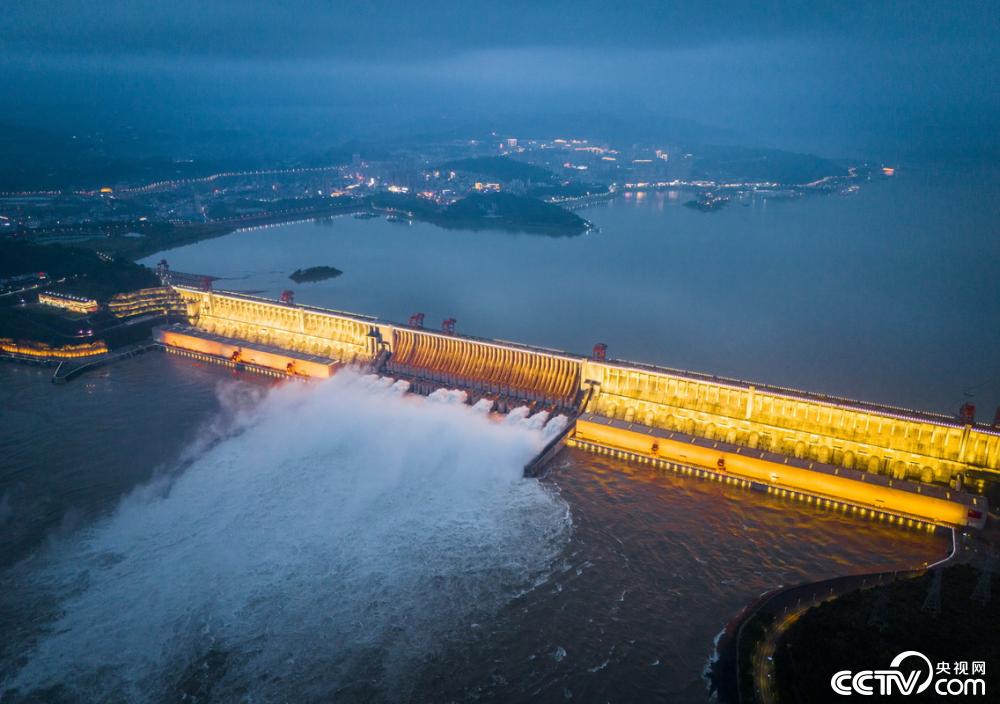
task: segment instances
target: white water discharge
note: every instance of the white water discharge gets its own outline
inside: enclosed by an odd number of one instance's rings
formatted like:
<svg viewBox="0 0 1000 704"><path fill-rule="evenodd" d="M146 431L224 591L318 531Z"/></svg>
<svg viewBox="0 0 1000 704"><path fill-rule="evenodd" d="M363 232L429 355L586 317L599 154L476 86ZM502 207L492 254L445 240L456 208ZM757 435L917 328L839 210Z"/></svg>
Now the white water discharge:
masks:
<svg viewBox="0 0 1000 704"><path fill-rule="evenodd" d="M419 666L446 643L459 641L500 606L544 579L572 530L567 506L554 492L522 475L522 469L560 424L520 413L504 423L462 403L462 395L445 392L431 400L404 394L406 386L345 371L323 384L279 386L240 411L220 441L201 445L190 464L171 478L132 494L110 517L34 558L30 585L57 600L56 616L22 645L23 661L0 684L13 701L44 688L59 687L68 700L90 701L239 700L258 701L402 700Z"/></svg>

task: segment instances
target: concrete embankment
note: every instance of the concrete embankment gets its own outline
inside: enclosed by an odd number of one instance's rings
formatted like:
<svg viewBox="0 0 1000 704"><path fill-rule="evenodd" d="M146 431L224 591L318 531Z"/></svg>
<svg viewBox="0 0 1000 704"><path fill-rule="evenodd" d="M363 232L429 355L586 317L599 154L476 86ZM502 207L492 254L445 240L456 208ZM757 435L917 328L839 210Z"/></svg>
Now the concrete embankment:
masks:
<svg viewBox="0 0 1000 704"><path fill-rule="evenodd" d="M160 346L151 342L145 342L110 351L90 359L70 361L61 361L54 372L51 381L56 384L63 384L85 373L115 362L133 357L158 348Z"/></svg>
<svg viewBox="0 0 1000 704"><path fill-rule="evenodd" d="M949 552L940 561L902 570L840 576L815 582L782 587L763 594L742 610L740 614L727 625L717 643L715 658L711 665L710 674L713 686L723 704L757 703L768 704L775 701L774 655L786 631L809 609L854 591L880 587L899 580L919 577L931 570L940 570L953 563L958 556L958 544L955 530L950 530Z"/></svg>

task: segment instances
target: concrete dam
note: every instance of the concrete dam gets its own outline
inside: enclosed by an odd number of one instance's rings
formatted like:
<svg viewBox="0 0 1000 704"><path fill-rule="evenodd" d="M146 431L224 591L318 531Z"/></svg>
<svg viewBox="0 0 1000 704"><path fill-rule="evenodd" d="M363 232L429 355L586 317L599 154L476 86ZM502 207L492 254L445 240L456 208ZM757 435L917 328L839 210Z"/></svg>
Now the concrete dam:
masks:
<svg viewBox="0 0 1000 704"><path fill-rule="evenodd" d="M187 323L157 329L157 340L171 352L278 376L328 377L345 364L362 365L384 375L409 381L412 392L428 393L443 386L466 390L470 402L492 398L499 412L525 404L564 413L572 419L559 443L611 455L887 521L926 526L984 526L989 507L981 493L988 482L1000 480L1000 428L946 416L625 361L603 359L598 347L590 357L509 342L458 335L446 323L444 331L425 330L417 316L406 326L367 316L294 304L290 296L279 301L235 293L174 286L186 309Z"/></svg>

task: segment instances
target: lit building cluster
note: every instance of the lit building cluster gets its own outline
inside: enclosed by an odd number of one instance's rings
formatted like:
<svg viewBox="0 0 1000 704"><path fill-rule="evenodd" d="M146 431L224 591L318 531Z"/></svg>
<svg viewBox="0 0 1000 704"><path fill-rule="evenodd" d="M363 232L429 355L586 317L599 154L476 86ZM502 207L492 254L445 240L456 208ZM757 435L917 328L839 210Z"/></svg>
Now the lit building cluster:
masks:
<svg viewBox="0 0 1000 704"><path fill-rule="evenodd" d="M0 338L0 352L34 358L55 359L66 359L88 357L104 353L108 351L106 344L101 341L54 347L38 342L19 341L8 338Z"/></svg>
<svg viewBox="0 0 1000 704"><path fill-rule="evenodd" d="M40 293L37 301L41 304L62 309L81 314L87 314L99 311L99 304L95 299L83 297L65 293L47 292Z"/></svg>
<svg viewBox="0 0 1000 704"><path fill-rule="evenodd" d="M606 197L617 191L688 188L736 189L773 197L797 197L804 192L853 192L845 181L868 176L852 168L848 177L826 176L804 184L746 183L705 171L697 156L674 144L612 144L575 137L532 139L494 132L486 139L460 139L395 148L393 153L374 159L353 153L350 163L321 167L229 171L198 177L158 181L146 184L113 183L98 189L69 192L0 193L0 227L42 243L74 243L105 236L143 237L157 222L178 225L226 224L240 227L351 210L353 202L362 207L361 199L384 193L418 196L445 205L470 193L497 190L562 203L583 198ZM449 170L440 166L458 160L500 156L548 170L555 175L552 179L506 178L493 171ZM890 165L873 171L887 177L896 173Z"/></svg>
<svg viewBox="0 0 1000 704"><path fill-rule="evenodd" d="M121 318L152 314L172 314L183 315L186 310L183 302L171 287L155 287L124 293L116 294L108 303L108 309L114 316Z"/></svg>

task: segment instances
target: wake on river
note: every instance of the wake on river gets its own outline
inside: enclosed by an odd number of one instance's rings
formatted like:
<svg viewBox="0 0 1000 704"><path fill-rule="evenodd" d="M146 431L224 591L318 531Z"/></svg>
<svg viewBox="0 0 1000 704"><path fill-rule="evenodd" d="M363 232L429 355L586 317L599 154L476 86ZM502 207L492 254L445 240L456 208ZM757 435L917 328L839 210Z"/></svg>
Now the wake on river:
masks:
<svg viewBox="0 0 1000 704"><path fill-rule="evenodd" d="M1 680L6 702L39 696L57 701L170 701L186 695L192 700L325 701L340 695L391 700L407 700L414 669L451 640L460 639L508 602L543 581L572 534L568 505L548 486L522 477L523 467L566 420L519 410L499 421L480 406L465 406L462 393L442 391L427 398L404 394L404 385L347 371L320 385L289 384L221 398L229 422L212 426L189 451L184 465L131 493L110 516L50 546L12 572L50 605L50 619L16 645L19 655Z"/></svg>

